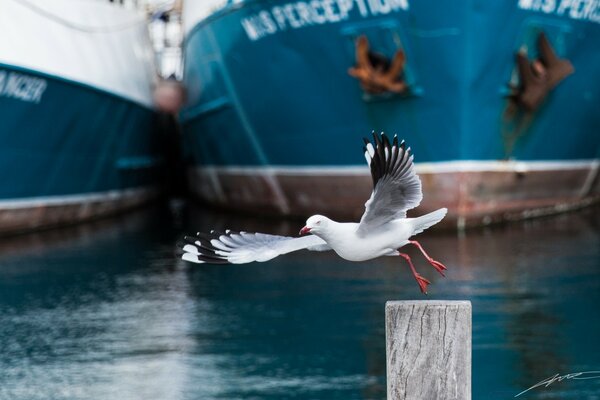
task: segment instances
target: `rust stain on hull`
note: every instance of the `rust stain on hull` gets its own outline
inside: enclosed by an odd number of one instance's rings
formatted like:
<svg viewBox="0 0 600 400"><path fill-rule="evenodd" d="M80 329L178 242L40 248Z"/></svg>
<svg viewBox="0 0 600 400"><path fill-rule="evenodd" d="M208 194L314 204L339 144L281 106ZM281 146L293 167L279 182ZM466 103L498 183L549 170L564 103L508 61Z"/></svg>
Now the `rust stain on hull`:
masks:
<svg viewBox="0 0 600 400"><path fill-rule="evenodd" d="M521 172L503 171L420 173L423 187L424 199L418 209L410 211L409 215L419 215L446 206L449 210L442 226L469 227L528 218L562 212L586 206L600 201L600 182L592 167ZM314 176L301 175L271 174L269 179L275 179L289 206L289 210L285 214L280 211L277 198L264 176L220 171L207 174L193 168L190 172L190 181L194 195L204 201L221 207L262 214L305 218L310 215L320 213L342 220L358 220L364 211L364 204L372 191L372 181L366 170L364 174L337 174Z"/></svg>
<svg viewBox="0 0 600 400"><path fill-rule="evenodd" d="M139 206L156 198L159 193L157 189L148 189L141 191L134 191L125 195L108 196L104 199L83 200L69 204L46 205L40 204L17 208L0 206L0 235L7 235L75 224L81 222L93 220L115 214Z"/></svg>

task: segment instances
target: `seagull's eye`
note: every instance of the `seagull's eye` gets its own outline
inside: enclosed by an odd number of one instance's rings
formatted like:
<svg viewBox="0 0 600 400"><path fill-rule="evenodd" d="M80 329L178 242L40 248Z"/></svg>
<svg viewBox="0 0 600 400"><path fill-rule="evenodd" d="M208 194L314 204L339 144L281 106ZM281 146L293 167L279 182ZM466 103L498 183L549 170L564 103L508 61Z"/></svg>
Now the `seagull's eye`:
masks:
<svg viewBox="0 0 600 400"><path fill-rule="evenodd" d="M320 220L315 223L318 225L320 225L321 221Z"/></svg>

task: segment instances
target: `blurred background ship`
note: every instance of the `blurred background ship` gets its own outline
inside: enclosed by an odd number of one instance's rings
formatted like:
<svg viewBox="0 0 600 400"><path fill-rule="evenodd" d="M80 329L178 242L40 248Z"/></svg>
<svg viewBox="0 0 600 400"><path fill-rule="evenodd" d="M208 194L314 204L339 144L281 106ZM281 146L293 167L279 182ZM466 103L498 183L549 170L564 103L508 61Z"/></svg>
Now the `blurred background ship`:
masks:
<svg viewBox="0 0 600 400"><path fill-rule="evenodd" d="M362 155L362 138L374 130L400 135L413 148L425 195L419 214L444 206L450 208L448 223L461 227L548 214L585 206L600 199L600 115L598 111L600 59L595 44L600 37L600 12L595 2L520 0L502 4L482 1L414 2L407 0L224 1L100 0L0 0L0 105L0 174L0 234L48 227L100 217L142 204L157 195L166 184L182 188L180 165L187 167L188 186L194 196L213 205L255 213L301 217L318 212L345 219L359 218L371 189L371 179Z"/></svg>
<svg viewBox="0 0 600 400"><path fill-rule="evenodd" d="M138 205L156 196L158 189L157 169L162 162L162 145L153 103L153 91L157 78L146 18L135 10L105 1L61 0L0 0L0 120L0 175L0 233L42 228L94 218Z"/></svg>
<svg viewBox="0 0 600 400"><path fill-rule="evenodd" d="M183 83L187 91L187 103L180 116L191 189L197 197L220 206L270 214L304 216L318 212L344 218L358 218L372 186L361 150L361 138L374 130L400 135L412 147L423 184L424 198L420 213L446 206L450 209L448 220L459 227L534 216L581 207L599 199L600 116L598 109L600 90L600 59L596 45L600 37L600 13L595 2L516 0L508 2L466 1L439 2L399 0L277 1L249 1L185 2L182 15L185 33Z"/></svg>

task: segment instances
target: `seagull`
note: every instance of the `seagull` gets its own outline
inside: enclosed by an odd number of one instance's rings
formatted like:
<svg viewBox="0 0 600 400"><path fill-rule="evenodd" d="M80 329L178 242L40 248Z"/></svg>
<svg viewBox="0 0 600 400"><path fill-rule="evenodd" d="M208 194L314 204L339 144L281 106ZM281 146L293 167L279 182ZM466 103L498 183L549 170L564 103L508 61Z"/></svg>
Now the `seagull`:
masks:
<svg viewBox="0 0 600 400"><path fill-rule="evenodd" d="M427 295L427 287L431 282L417 272L409 255L399 250L409 244L417 247L429 263L443 276L447 268L440 262L435 260L426 253L421 244L411 237L440 222L447 213L447 208L442 208L417 218L408 218L405 212L418 206L423 198L421 182L414 169L413 156L403 140L400 144L396 135L391 142L383 132L379 136L373 131L373 143L365 138L364 154L370 169L374 187L371 196L365 204L365 211L359 222L337 222L323 215L312 215L296 237L233 231L203 233L199 232L194 236L185 236L179 246L183 250L182 259L194 263L225 264L238 264L267 261L281 255L300 250L319 251L332 250L345 260L360 262L384 256L399 256L406 260L422 293Z"/></svg>

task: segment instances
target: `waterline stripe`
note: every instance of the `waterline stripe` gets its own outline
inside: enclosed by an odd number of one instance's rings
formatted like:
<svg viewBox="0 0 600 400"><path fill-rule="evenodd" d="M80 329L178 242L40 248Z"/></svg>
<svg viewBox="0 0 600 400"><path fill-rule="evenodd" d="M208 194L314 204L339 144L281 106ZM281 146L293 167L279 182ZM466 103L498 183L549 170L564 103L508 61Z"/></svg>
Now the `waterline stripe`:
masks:
<svg viewBox="0 0 600 400"><path fill-rule="evenodd" d="M115 190L85 194L54 196L0 200L0 210L16 209L40 207L69 205L105 201L112 201L139 196L154 195L158 190L154 187L139 188L119 190Z"/></svg>
<svg viewBox="0 0 600 400"><path fill-rule="evenodd" d="M549 171L596 168L600 165L600 158L590 160L558 161L553 160L545 161L479 161L475 160L435 162L427 163L415 163L416 172L424 174L431 173L480 172L510 172L523 173L533 171ZM308 175L316 176L327 175L368 175L368 166L281 166L273 165L269 166L198 166L193 168L200 172L217 172L242 175L258 175L267 174L301 176Z"/></svg>

